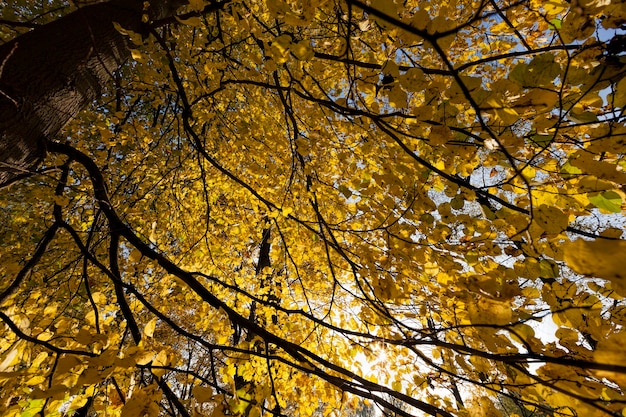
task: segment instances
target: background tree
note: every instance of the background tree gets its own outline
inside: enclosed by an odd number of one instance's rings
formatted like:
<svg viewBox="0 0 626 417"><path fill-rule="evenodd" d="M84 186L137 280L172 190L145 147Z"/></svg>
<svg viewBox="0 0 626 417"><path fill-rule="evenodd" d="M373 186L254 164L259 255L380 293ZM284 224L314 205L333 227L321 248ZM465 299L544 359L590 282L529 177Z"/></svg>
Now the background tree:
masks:
<svg viewBox="0 0 626 417"><path fill-rule="evenodd" d="M625 407L623 251L625 163L623 109L626 99L621 41L626 9L619 1L392 1L278 0L170 3L110 2L90 6L57 1L0 3L1 156L6 168L0 193L0 274L0 405L4 415L198 415L295 416L356 414L364 403L386 415L485 416L511 414L502 404L505 398L536 415L620 416ZM60 43L72 30L91 34L77 41ZM109 37L91 36L101 23ZM74 80L81 79L83 93L76 98ZM55 105L71 98L71 112ZM42 129L41 113L55 126ZM99 77L83 66L105 68ZM15 110L30 105L35 113ZM84 16L100 16L100 24Z"/></svg>

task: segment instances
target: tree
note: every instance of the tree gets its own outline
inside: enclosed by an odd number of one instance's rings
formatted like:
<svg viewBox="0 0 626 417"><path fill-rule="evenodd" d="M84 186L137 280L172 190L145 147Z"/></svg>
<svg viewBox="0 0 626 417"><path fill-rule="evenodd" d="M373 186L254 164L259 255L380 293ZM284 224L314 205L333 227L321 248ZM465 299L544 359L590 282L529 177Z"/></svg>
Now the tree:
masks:
<svg viewBox="0 0 626 417"><path fill-rule="evenodd" d="M83 8L4 43L0 49L1 74L0 114L2 138L0 150L1 160L0 185L24 173L45 155L45 140L54 137L65 124L90 102L94 100L109 77L129 55L127 40L118 28L123 27L136 33L145 32L142 22L143 2L133 0L106 2ZM145 10L146 16L156 19L167 17L183 2L179 0L167 0Z"/></svg>
<svg viewBox="0 0 626 417"><path fill-rule="evenodd" d="M90 5L56 0L0 7L0 155L4 168L0 218L0 406L6 416L55 415L275 415L279 416L348 415L367 409L390 415L484 416L512 414L509 402L530 415L618 416L625 409L626 369L623 351L626 288L621 267L624 249L624 108L626 93L621 42L626 9L620 1L527 1L473 0L425 1L293 0L156 2L112 1Z"/></svg>

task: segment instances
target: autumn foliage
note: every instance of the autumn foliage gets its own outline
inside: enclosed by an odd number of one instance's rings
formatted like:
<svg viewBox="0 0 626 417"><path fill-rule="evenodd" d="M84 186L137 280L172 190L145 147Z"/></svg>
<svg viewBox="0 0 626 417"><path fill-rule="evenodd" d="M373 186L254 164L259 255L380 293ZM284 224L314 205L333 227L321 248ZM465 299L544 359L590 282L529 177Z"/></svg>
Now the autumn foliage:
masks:
<svg viewBox="0 0 626 417"><path fill-rule="evenodd" d="M102 87L99 98L46 143L47 159L0 191L0 407L2 416L349 416L361 414L405 416L626 416L626 245L624 210L626 206L625 43L626 5L618 0L405 0L191 0L172 16L157 20L145 16L141 33L115 24L130 44L130 58ZM0 39L7 43L60 17L87 6L78 1L0 2Z"/></svg>

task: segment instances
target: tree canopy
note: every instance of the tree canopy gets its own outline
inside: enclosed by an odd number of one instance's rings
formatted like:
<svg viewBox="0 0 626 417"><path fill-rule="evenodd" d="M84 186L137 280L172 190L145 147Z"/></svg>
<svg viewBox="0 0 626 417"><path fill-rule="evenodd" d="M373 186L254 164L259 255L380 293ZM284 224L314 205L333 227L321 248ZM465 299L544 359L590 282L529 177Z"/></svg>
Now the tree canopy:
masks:
<svg viewBox="0 0 626 417"><path fill-rule="evenodd" d="M625 273L626 146L625 5L621 0L225 0L153 1L108 3L112 25L123 40L113 68L92 84L77 117L52 114L56 127L39 137L41 162L20 169L0 191L0 409L4 416L346 416L363 414L405 416L626 416L626 277ZM27 34L43 33L34 71L65 77L52 57L77 55L73 44L49 46L67 18L85 16L93 1L0 1L0 77L24 52ZM2 106L18 108L26 98L2 83ZM66 80L49 91L38 108L73 89ZM142 13L140 21L124 20L128 13ZM3 134L23 122L2 125Z"/></svg>

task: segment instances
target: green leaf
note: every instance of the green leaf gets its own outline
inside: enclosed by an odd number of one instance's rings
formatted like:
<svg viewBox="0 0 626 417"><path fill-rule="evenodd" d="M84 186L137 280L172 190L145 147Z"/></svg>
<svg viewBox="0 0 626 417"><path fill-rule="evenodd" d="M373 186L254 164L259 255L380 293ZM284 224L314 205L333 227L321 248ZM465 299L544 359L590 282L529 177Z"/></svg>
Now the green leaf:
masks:
<svg viewBox="0 0 626 417"><path fill-rule="evenodd" d="M45 401L45 399L37 399L33 400L28 400L28 401L26 409L21 412L20 417L33 417L39 414L41 411L44 405Z"/></svg>
<svg viewBox="0 0 626 417"><path fill-rule="evenodd" d="M546 147L550 142L553 138L553 136L551 135L545 135L535 134L537 135L532 135L530 138L533 143L537 145L542 147Z"/></svg>
<svg viewBox="0 0 626 417"><path fill-rule="evenodd" d="M583 173L581 169L577 167L572 165L568 160L561 168L561 173L563 177L567 179L577 175L579 175Z"/></svg>
<svg viewBox="0 0 626 417"><path fill-rule="evenodd" d="M588 198L590 202L598 208L605 210L612 213L620 213L621 211L622 198L617 192L613 191L606 191L593 196L589 196Z"/></svg>
<svg viewBox="0 0 626 417"><path fill-rule="evenodd" d="M562 20L557 18L554 18L549 21L552 29L561 29L562 25Z"/></svg>
<svg viewBox="0 0 626 417"><path fill-rule="evenodd" d="M556 278L560 276L560 271L558 266L554 260L544 259L539 262L539 265L542 278Z"/></svg>

